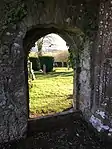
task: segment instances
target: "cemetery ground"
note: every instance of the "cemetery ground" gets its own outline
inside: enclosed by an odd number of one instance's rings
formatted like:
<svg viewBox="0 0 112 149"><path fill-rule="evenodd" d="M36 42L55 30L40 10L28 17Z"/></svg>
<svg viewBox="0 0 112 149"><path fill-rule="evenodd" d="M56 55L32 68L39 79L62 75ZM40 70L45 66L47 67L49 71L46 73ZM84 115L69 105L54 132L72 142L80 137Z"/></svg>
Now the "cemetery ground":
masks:
<svg viewBox="0 0 112 149"><path fill-rule="evenodd" d="M31 82L31 86L29 90L30 100L30 118L35 117L52 114L64 111L72 107L73 91L73 69L68 70L66 67L61 67L63 68L56 67L58 68L54 68L53 72L51 72L45 75L41 72L35 72L36 79Z"/></svg>

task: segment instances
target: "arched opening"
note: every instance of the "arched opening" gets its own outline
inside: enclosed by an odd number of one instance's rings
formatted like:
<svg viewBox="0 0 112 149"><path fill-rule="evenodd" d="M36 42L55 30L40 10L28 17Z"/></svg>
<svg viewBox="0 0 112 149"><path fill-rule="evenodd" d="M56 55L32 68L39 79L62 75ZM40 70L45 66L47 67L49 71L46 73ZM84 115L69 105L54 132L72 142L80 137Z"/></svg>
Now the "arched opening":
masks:
<svg viewBox="0 0 112 149"><path fill-rule="evenodd" d="M25 73L27 88L27 98L28 116L32 118L44 115L52 114L68 110L69 109L73 108L73 79L73 70L72 63L70 67L71 60L70 59L70 54L68 50L71 46L69 41L66 40L66 34L65 32L61 32L54 28L45 28L43 29L34 29L27 32L25 37L24 40L25 62ZM39 52L35 49L37 48L37 42L42 39L44 43L42 51L43 53L42 55L53 56L54 60L53 66L54 64L53 72L49 73L46 76L43 70L43 65L36 71L34 71L35 79L34 81L30 81L30 85L28 85L29 76L28 71L28 59L30 59L31 61L32 53L38 57ZM56 47L55 42L62 42L64 43L59 45L62 46L59 50L60 47ZM58 58L61 57L61 61L59 62L55 59L60 59ZM51 38L52 41L48 41L49 39L47 38ZM57 41L55 40L56 36L58 37ZM64 57L65 55L65 61L64 59L63 61ZM51 79L49 81L49 78L53 78ZM55 34L50 34L50 33L54 33ZM47 46L44 44L48 44ZM63 48L67 48L65 49L61 49ZM44 41L43 39L44 36ZM50 42L48 43L45 42ZM64 46L62 45L65 44ZM70 60L69 62L67 61ZM56 57L57 54L57 58Z"/></svg>
<svg viewBox="0 0 112 149"><path fill-rule="evenodd" d="M13 140L17 138L21 138L26 135L27 127L29 122L28 120L27 113L29 113L29 95L28 82L27 59L29 51L38 39L48 34L52 33L56 33L63 37L64 40L72 47L71 50L80 48L75 46L75 37L77 28L75 26L79 27L90 39L86 41L84 52L82 57L77 56L76 74L74 78L76 83L73 83L75 87L77 96L76 101L76 108L82 111L82 112L88 121L94 122L94 119L99 118L97 110L101 107L100 102L104 92L111 84L105 85L105 80L104 76L108 75L104 72L110 72L110 65L108 66L104 62L104 70L102 69L103 65L102 64L105 59L102 59L106 55L109 59L108 52L104 52L108 44L102 43L104 37L100 38L100 35L104 32L104 36L108 31L103 31L103 18L107 17L106 18L108 23L109 17L106 12L109 11L106 6L110 6L110 3L102 2L100 8L99 1L97 3L92 0L88 1L73 1L63 1L65 2L57 1L53 1L49 3L46 1L37 1L33 0L28 2L24 1L17 1L9 3L4 1L1 6L3 12L1 18L3 18L1 24L1 50L0 54L1 58L0 62L2 66L0 70L1 75L0 78L1 82L0 86L1 90L0 97L1 95L1 119L2 119L0 131L1 131L1 137L0 142L9 140ZM108 95L102 99L107 101L107 96L109 99L110 90L104 95ZM104 10L105 9L105 13L101 14L102 6ZM99 62L99 57L102 52L102 56ZM104 110L109 106L103 108L104 111L108 112L108 110ZM112 73L108 73L109 79ZM7 11L5 11L5 7L7 7ZM76 45L80 45L78 42ZM24 45L24 51L23 48L23 43ZM100 76L102 76L102 80ZM104 84L102 82L103 79ZM103 123L102 119L100 118Z"/></svg>
<svg viewBox="0 0 112 149"><path fill-rule="evenodd" d="M72 59L70 54L69 53L67 44L59 35L51 33L39 39L35 44L35 46L30 49L30 52L28 56L28 73L29 79L28 77L29 83L29 117L31 118L38 117L46 115L50 115L65 111L73 110L73 72Z"/></svg>

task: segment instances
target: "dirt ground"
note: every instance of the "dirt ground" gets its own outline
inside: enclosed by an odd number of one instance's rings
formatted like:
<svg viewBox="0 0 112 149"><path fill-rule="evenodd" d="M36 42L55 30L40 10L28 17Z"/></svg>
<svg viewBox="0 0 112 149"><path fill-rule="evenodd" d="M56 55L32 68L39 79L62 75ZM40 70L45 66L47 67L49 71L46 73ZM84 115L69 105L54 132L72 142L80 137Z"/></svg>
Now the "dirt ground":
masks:
<svg viewBox="0 0 112 149"><path fill-rule="evenodd" d="M29 137L23 141L17 143L12 145L6 144L5 144L4 148L2 145L1 148L4 149L112 149L112 144L108 144L103 142L96 137L89 129L87 124L82 120L78 120L70 122L70 124L64 128L57 129L55 130L51 130L50 132L46 132L34 133L36 134L30 137Z"/></svg>

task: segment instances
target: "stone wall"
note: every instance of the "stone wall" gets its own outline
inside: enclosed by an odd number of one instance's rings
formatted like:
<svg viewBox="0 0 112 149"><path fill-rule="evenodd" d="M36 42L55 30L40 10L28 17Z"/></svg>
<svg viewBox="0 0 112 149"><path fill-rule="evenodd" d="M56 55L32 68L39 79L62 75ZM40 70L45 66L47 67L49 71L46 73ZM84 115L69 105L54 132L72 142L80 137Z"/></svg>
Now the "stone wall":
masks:
<svg viewBox="0 0 112 149"><path fill-rule="evenodd" d="M83 67L80 76L81 74L80 80L81 78L81 99L82 101L82 97L84 97L83 102L83 106L82 106L85 111L84 114L85 116L94 127L100 132L106 132L107 136L112 136L112 1L110 0L109 1L105 1L100 4L99 21L99 28L97 36L96 35L95 48L93 65L94 75L90 77L92 77L94 84L93 91L92 89L93 95L91 99L90 96L90 87L91 82L88 81L92 80L88 78L91 76L89 72L87 76L87 71L86 72L82 71L84 70L84 65ZM88 67L88 70L91 68L87 59L85 59L84 62L86 65L86 70ZM86 75L82 75L84 72ZM86 106L87 104L87 110L86 108L85 104ZM84 96L83 96L82 95L84 92ZM88 55L87 53L84 54ZM83 91L82 89L83 86Z"/></svg>
<svg viewBox="0 0 112 149"><path fill-rule="evenodd" d="M27 133L28 115L28 91L27 84L28 82L26 74L27 74L26 61L28 50L30 49L37 39L43 36L52 32L60 34L68 43L72 49L77 51L79 43L75 37L81 33L85 34L86 39L84 43L84 47L80 58L80 62L76 68L81 66L81 72L77 72L76 79L73 86L78 87L74 91L77 99L74 98L74 104L77 100L76 104L77 108L81 110L88 121L92 123L94 127L98 129L98 131L103 129L111 131L111 100L112 96L111 92L112 82L112 63L111 56L112 58L111 45L111 33L112 29L111 16L112 16L111 11L111 0L105 1L101 3L100 12L99 11L99 1L89 0L76 0L78 1L70 0L66 0L62 1L58 0L47 0L49 1L43 0L42 1L32 0L25 1L19 0L8 0L0 2L0 118L1 122L0 127L0 143L9 141L25 137ZM102 19L99 22L99 31L98 28L98 19Z"/></svg>
<svg viewBox="0 0 112 149"><path fill-rule="evenodd" d="M91 100L90 102L91 96L91 84L90 79L91 81L90 76L91 78L90 74L91 76L90 71L91 67L90 63L91 65L90 60L90 44L88 39L84 44L84 49L81 54L80 66L81 68L80 76L79 80L80 86L80 98L79 100L80 110L84 112L86 109L90 109L90 104Z"/></svg>
<svg viewBox="0 0 112 149"><path fill-rule="evenodd" d="M24 56L22 48L22 39L23 33L18 30L17 31L17 26L13 25L12 26L12 27L6 30L5 34L4 35L1 39L2 45L1 43L0 54L0 102L0 118L1 122L0 125L0 142L9 141L14 139L18 139L24 136L26 132L27 122L27 116L26 97L25 79L24 70ZM18 33L18 36L15 36L16 33ZM4 40L4 45L3 43Z"/></svg>

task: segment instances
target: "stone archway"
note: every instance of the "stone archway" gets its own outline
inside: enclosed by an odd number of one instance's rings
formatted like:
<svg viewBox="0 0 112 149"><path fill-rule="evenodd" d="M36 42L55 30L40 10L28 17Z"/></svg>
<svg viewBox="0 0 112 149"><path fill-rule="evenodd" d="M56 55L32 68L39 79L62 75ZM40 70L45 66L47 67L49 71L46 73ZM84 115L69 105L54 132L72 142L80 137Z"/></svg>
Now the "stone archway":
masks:
<svg viewBox="0 0 112 149"><path fill-rule="evenodd" d="M28 83L28 79L27 64L27 58L29 51L36 41L40 38L46 35L51 33L55 33L59 35L64 39L65 39L65 40L68 44L73 53L77 50L77 47L75 42L73 38L73 36L76 36L76 34L84 34L76 28L75 27L74 32L70 33L70 31L66 31L55 26L56 27L49 25L51 26L46 26L46 25L42 28L36 28L32 29L26 33L26 35L23 41L24 41L23 46L24 44L24 64L25 70L24 68L25 76L25 81L27 93L26 94L27 100L28 116L29 114L29 96ZM75 84L74 86L74 102L73 102L74 109L79 109L78 104L79 106L78 101L78 100L76 100L75 89ZM76 101L77 101L77 104L74 104ZM74 85L75 83L75 78L74 80ZM74 70L75 72L75 67ZM74 60L75 62L75 59Z"/></svg>
<svg viewBox="0 0 112 149"><path fill-rule="evenodd" d="M1 46L0 53L0 108L0 117L1 121L0 130L0 143L5 142L16 139L22 138L26 136L28 119L27 100L27 87L25 79L25 71L24 67L26 54L23 45L24 38L27 37L27 33L32 37L31 44L25 47L29 48L38 36L38 38L45 34L51 32L54 28L54 32L58 32L62 34L71 45L73 49L77 46L77 50L80 49L79 36L76 36L76 31L78 27L85 34L86 40L84 41L83 48L84 49L80 55L78 50L78 55L76 61L76 80L74 84L76 88L75 94L77 101L77 108L81 110L88 121L90 121L97 130L102 129L106 130L108 126L108 132L112 126L111 121L111 89L111 58L109 54L111 55L111 48L106 51L105 50L106 47L111 47L111 17L111 0L107 2L103 1L100 5L100 1L95 2L94 0L64 1L57 0L53 1L49 0L49 2L44 0L40 1L32 0L26 1L16 0L11 0L11 2L7 1L2 1L0 7L0 11L1 15L0 20L0 42ZM105 113L106 117L105 119L107 127L104 127L105 122L102 118L101 112ZM107 36L102 34L102 33L106 34L110 37L106 43ZM99 58L100 54L103 54L99 61L98 56ZM99 23L100 14L102 18ZM102 105L100 104L106 102L106 105ZM105 27L105 25L108 30L103 30ZM35 32L38 27L38 32ZM102 19L104 24L102 25ZM30 43L27 40L26 43ZM108 73L107 75L106 70Z"/></svg>
<svg viewBox="0 0 112 149"><path fill-rule="evenodd" d="M32 46L33 43L39 38L51 32L54 32L59 34L63 36L64 39L69 42L72 49L76 49L77 47L74 40L74 34L76 37L76 33L77 29L76 28L74 33L71 29L71 33L68 31L59 28L59 29L52 26L48 27L41 28L37 28L33 30L31 30L27 32L26 27L21 24L17 31L17 26L11 30L11 28L7 29L17 33L15 39L13 35L11 48L7 56L8 56L8 61L10 61L10 65L8 64L7 66L8 70L10 69L7 74L5 70L5 81L2 77L2 79L7 85L5 86L6 92L4 96L4 101L7 101L6 96L10 96L8 109L6 105L5 104L6 111L4 109L3 113L3 115L7 110L9 114L5 116L8 121L9 118L10 122L9 125L5 126L8 130L4 136L4 138L8 137L12 140L16 138L21 137L20 138L26 135L27 128L28 114L29 109L28 108L29 104L28 93L28 80L26 76L27 76L27 57L28 51ZM13 33L7 31L5 36L9 37L9 43L11 39L12 38L10 38ZM12 132L12 139L9 134L11 134ZM17 133L14 133L14 127L15 128L15 132ZM7 46L3 46L4 49ZM4 84L0 84L3 86L4 88ZM13 121L10 120L13 118ZM6 82L9 81L10 79L10 82ZM77 102L78 104L78 99Z"/></svg>

